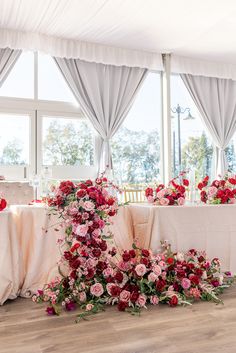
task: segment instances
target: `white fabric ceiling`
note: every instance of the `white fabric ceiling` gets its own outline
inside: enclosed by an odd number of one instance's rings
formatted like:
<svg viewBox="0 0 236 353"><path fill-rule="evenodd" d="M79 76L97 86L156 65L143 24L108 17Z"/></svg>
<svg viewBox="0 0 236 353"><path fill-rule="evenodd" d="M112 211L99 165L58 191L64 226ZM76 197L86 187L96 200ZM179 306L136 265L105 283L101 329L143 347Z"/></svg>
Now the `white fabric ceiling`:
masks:
<svg viewBox="0 0 236 353"><path fill-rule="evenodd" d="M235 38L236 28L236 0L0 0L0 46L9 45L13 47L22 46L22 42L26 42L24 47L31 49L35 46L42 50L55 54L68 51L66 38L72 40L69 46L72 57L78 41L139 51L144 51L143 55L151 55L148 59L151 62L157 60L156 53L172 53L181 56L226 63L236 64L236 42ZM134 52L135 58L138 53ZM112 54L116 56L116 51Z"/></svg>

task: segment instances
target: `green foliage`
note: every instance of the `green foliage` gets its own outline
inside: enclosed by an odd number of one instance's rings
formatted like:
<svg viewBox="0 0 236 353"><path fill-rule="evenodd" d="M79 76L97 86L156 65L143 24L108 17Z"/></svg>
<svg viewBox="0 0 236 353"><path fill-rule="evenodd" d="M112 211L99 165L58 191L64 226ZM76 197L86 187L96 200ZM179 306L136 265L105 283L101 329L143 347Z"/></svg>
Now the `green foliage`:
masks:
<svg viewBox="0 0 236 353"><path fill-rule="evenodd" d="M23 150L21 141L16 138L14 138L6 144L7 145L3 148L2 155L0 158L0 164L3 165L24 165L26 161L22 160L22 150Z"/></svg>
<svg viewBox="0 0 236 353"><path fill-rule="evenodd" d="M160 174L159 164L160 160L160 142L158 130L153 130L150 132L129 130L129 129L122 126L112 140L112 151L114 171L117 181L124 183L128 183L132 184L137 183L149 183Z"/></svg>
<svg viewBox="0 0 236 353"><path fill-rule="evenodd" d="M58 121L54 120L50 124L47 130L47 134L44 139L43 147L44 151L44 164L51 165L92 165L94 161L93 138L90 130L87 125L86 121L81 120L77 130L73 124L69 122L66 124L62 124Z"/></svg>

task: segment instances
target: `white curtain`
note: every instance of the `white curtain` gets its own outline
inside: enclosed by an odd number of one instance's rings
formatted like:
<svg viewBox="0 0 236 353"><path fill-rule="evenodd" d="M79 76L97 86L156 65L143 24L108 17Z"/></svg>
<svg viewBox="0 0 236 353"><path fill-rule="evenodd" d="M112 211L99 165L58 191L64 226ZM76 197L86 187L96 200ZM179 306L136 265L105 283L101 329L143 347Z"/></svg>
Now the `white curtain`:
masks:
<svg viewBox="0 0 236 353"><path fill-rule="evenodd" d="M1 87L11 70L12 69L21 53L21 50L14 50L7 48L0 48L0 87Z"/></svg>
<svg viewBox="0 0 236 353"><path fill-rule="evenodd" d="M110 140L115 133L119 128L127 115L147 73L147 69L132 67L107 65L87 62L76 59L54 58L57 64L62 73L73 92L86 116L90 119L95 129L102 139L102 145L100 155L100 159L99 172L112 169L112 156L110 146Z"/></svg>
<svg viewBox="0 0 236 353"><path fill-rule="evenodd" d="M236 129L236 81L229 79L223 79L211 77L196 76L188 74L182 74L181 76L197 107L204 120L205 123L213 139L213 141L216 146L216 167L215 174L223 176L227 172L228 166L225 151Z"/></svg>

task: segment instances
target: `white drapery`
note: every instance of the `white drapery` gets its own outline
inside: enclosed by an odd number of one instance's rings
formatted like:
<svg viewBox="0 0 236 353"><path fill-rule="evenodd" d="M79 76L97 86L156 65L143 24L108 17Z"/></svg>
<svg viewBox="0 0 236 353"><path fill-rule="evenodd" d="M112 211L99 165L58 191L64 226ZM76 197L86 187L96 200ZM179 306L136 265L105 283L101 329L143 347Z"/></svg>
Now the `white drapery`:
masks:
<svg viewBox="0 0 236 353"><path fill-rule="evenodd" d="M0 51L0 88L15 64L21 53L21 50L14 50L7 48L1 48Z"/></svg>
<svg viewBox="0 0 236 353"><path fill-rule="evenodd" d="M227 172L228 166L225 151L225 149L228 145L236 129L236 81L211 77L196 76L187 74L182 74L181 76L207 127L211 135L216 146L216 169L215 174L223 176Z"/></svg>
<svg viewBox="0 0 236 353"><path fill-rule="evenodd" d="M213 77L236 80L236 65L219 62L191 58L174 55L171 55L171 69L172 73L183 74L189 74L197 76Z"/></svg>
<svg viewBox="0 0 236 353"><path fill-rule="evenodd" d="M163 70L162 55L158 53L127 49L113 46L108 46L76 40L55 37L37 33L0 29L0 47L8 47L14 49L19 49L35 51L41 51L55 57L72 58L99 63L119 66L138 67L161 71Z"/></svg>
<svg viewBox="0 0 236 353"><path fill-rule="evenodd" d="M55 58L55 61L72 91L73 92L86 116L87 116L102 139L102 146L100 154L100 159L99 172L112 169L112 156L110 146L110 140L115 133L119 128L127 115L147 73L146 69L130 67L98 64L72 59Z"/></svg>

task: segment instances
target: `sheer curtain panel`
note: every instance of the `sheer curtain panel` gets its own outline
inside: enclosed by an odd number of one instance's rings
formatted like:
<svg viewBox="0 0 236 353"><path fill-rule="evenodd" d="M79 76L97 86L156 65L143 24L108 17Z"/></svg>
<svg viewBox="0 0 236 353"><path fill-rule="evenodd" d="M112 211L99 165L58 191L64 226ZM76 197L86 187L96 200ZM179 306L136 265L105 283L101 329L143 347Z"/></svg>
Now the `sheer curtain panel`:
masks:
<svg viewBox="0 0 236 353"><path fill-rule="evenodd" d="M0 87L1 87L11 70L15 64L21 53L21 50L15 50L7 48L0 48Z"/></svg>
<svg viewBox="0 0 236 353"><path fill-rule="evenodd" d="M192 97L211 135L216 146L216 166L215 175L224 175L226 171L227 173L228 165L225 152L225 149L229 143L236 129L236 81L229 79L224 79L212 77L195 76L188 74L181 74L181 77Z"/></svg>
<svg viewBox="0 0 236 353"><path fill-rule="evenodd" d="M110 146L110 140L119 128L127 115L147 73L147 69L134 67L106 65L98 63L91 63L76 59L54 58L57 64L62 73L73 92L86 116L89 118L93 126L98 133L102 140L102 145L100 153L100 157L99 172L112 169L112 156Z"/></svg>

